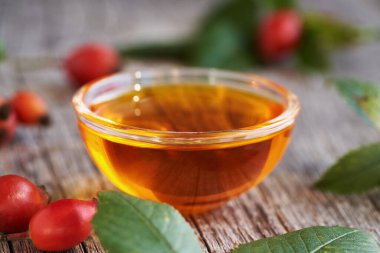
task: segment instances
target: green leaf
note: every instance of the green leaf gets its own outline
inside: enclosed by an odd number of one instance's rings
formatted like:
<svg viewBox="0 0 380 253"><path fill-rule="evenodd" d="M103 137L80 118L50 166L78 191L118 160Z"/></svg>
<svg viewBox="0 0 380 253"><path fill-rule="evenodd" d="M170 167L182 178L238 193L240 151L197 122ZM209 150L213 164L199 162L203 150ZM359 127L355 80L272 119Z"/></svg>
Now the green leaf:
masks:
<svg viewBox="0 0 380 253"><path fill-rule="evenodd" d="M197 44L193 49L191 59L191 65L203 67L211 67L229 69L248 69L254 65L252 58L254 52L244 49L244 40L230 23L224 22L226 23L221 22L209 28L207 33L200 37Z"/></svg>
<svg viewBox="0 0 380 253"><path fill-rule="evenodd" d="M298 67L302 70L307 71L327 71L330 67L329 56L330 52L329 51L324 43L320 41L320 35L318 29L305 23L300 44L297 49L296 54L296 59Z"/></svg>
<svg viewBox="0 0 380 253"><path fill-rule="evenodd" d="M367 122L373 123L380 130L380 86L373 84L369 82L361 81L350 79L337 79L332 82L340 94L344 97L347 102L355 111L360 116Z"/></svg>
<svg viewBox="0 0 380 253"><path fill-rule="evenodd" d="M92 222L93 227L100 240L101 243L108 253L126 253L130 252L139 253L199 253L203 252L197 239L193 231L180 214L172 207L166 204L162 204L137 198L121 193L108 191L99 193L99 201L96 214Z"/></svg>
<svg viewBox="0 0 380 253"><path fill-rule="evenodd" d="M340 158L333 166L329 168L321 178L315 185L319 190L343 194L361 193L372 189L380 184L380 143L375 143L352 151Z"/></svg>
<svg viewBox="0 0 380 253"><path fill-rule="evenodd" d="M201 23L199 31L195 35L192 50L190 50L189 64L204 67L210 67L230 69L246 69L252 67L255 63L255 57L253 41L256 27L259 21L259 14L262 8L259 0L229 0L223 2L207 15Z"/></svg>
<svg viewBox="0 0 380 253"><path fill-rule="evenodd" d="M318 252L331 253L378 253L380 250L376 242L369 233L360 230L355 228L339 227L330 227L318 226L303 229L282 235L269 238L263 239L239 246L233 253L314 253Z"/></svg>
<svg viewBox="0 0 380 253"><path fill-rule="evenodd" d="M258 0L225 0L213 10L207 14L201 23L199 32L198 36L202 36L203 33L208 33L209 29L214 30L213 26L217 26L221 23L228 23L234 27L238 33L250 39L249 42L251 42L255 27L256 27L259 21L259 15L262 10L262 1Z"/></svg>
<svg viewBox="0 0 380 253"><path fill-rule="evenodd" d="M329 60L329 56L334 50L352 45L360 41L361 37L361 33L359 29L327 15L318 13L308 13L304 15L304 24L303 33L300 44L297 50L296 57L299 67L306 70L324 71L329 69L330 65Z"/></svg>

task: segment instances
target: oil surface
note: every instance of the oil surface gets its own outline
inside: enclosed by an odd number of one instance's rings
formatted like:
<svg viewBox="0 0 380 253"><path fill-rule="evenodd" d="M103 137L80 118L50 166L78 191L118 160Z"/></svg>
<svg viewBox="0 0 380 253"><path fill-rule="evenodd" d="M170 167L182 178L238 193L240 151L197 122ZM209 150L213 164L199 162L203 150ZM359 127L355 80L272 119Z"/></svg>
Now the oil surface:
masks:
<svg viewBox="0 0 380 253"><path fill-rule="evenodd" d="M259 95L253 94L243 90L229 88L222 86L200 85L163 85L159 86L148 87L144 89L124 94L109 101L93 105L92 110L97 114L121 124L150 129L161 130L187 132L194 132L228 130L249 127L264 122L273 118L280 114L283 110L282 105L274 101Z"/></svg>
<svg viewBox="0 0 380 253"><path fill-rule="evenodd" d="M79 122L82 135L90 154L99 168L116 186L130 194L149 199L167 202L185 212L197 212L216 207L231 198L245 191L262 180L275 167L287 146L292 126L274 135L238 144L233 142L227 145L210 144L185 148L174 145L149 146L149 144L125 139L121 140L100 133ZM280 103L260 95L224 86L193 84L179 84L177 85L159 85L126 92L91 106L92 111L101 116L124 125L148 129L183 132L198 132L227 130L251 127L269 120L281 114L284 109Z"/></svg>

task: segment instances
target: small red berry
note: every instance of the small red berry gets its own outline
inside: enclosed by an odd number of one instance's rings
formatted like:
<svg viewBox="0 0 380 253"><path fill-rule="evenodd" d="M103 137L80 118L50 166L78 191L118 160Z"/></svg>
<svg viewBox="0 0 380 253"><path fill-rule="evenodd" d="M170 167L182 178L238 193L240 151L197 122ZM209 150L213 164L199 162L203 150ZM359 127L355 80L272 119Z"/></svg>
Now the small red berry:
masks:
<svg viewBox="0 0 380 253"><path fill-rule="evenodd" d="M34 244L38 249L46 251L62 251L73 247L85 240L90 234L92 229L91 225L91 221L96 212L96 206L97 202L95 200L89 201L70 199L64 199L52 203L34 215L29 224L29 230L30 236Z"/></svg>
<svg viewBox="0 0 380 253"><path fill-rule="evenodd" d="M294 51L298 44L300 40L302 33L303 22L301 18L296 11L288 9L275 11L264 18L259 26L258 31L258 45L260 53L264 60L271 61L275 61L280 60L288 55Z"/></svg>
<svg viewBox="0 0 380 253"><path fill-rule="evenodd" d="M16 127L16 118L15 114L10 105L5 99L1 98L0 99L0 144L4 143L12 139L15 133Z"/></svg>
<svg viewBox="0 0 380 253"><path fill-rule="evenodd" d="M49 198L47 194L41 189L28 180L20 176L14 175L0 176L0 232L7 233L18 233L27 231L30 219L39 210L47 205Z"/></svg>
<svg viewBox="0 0 380 253"><path fill-rule="evenodd" d="M78 87L89 82L114 72L118 69L120 62L120 58L118 52L113 48L103 44L97 43L90 43L81 46L77 48L69 55L65 61L64 66L69 78L70 78L74 85Z"/></svg>
<svg viewBox="0 0 380 253"><path fill-rule="evenodd" d="M34 92L28 91L18 91L13 97L11 102L16 114L18 120L21 123L29 125L39 124L44 126L49 125L50 121L46 104L42 98Z"/></svg>

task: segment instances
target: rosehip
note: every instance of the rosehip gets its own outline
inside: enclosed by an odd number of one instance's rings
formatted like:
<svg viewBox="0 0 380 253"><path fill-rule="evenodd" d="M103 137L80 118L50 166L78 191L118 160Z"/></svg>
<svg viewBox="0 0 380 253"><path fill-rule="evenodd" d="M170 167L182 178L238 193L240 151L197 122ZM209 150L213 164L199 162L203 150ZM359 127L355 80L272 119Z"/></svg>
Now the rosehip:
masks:
<svg viewBox="0 0 380 253"><path fill-rule="evenodd" d="M64 199L52 203L34 215L29 224L29 230L30 236L34 244L38 249L46 251L61 251L71 248L85 240L90 234L92 229L91 225L91 221L96 211L96 206L97 202L95 200L89 201L70 199Z"/></svg>
<svg viewBox="0 0 380 253"><path fill-rule="evenodd" d="M301 17L294 10L290 10L284 9L272 13L265 17L259 26L258 31L258 44L259 50L264 60L270 61L274 61L279 60L286 56L294 51L298 44L300 40L302 33L302 29L303 23Z"/></svg>
<svg viewBox="0 0 380 253"><path fill-rule="evenodd" d="M32 216L39 210L47 205L49 198L45 192L25 178L15 175L0 176L0 232L9 233L17 233L26 231L28 228L29 222Z"/></svg>
<svg viewBox="0 0 380 253"><path fill-rule="evenodd" d="M16 116L9 103L7 103L4 99L0 98L0 144L1 144L13 138L16 128Z"/></svg>
<svg viewBox="0 0 380 253"><path fill-rule="evenodd" d="M120 62L120 58L116 50L109 46L97 43L90 43L81 46L74 50L67 58L64 64L67 73L72 82L75 86L79 87L84 84L93 80L112 73L118 69Z"/></svg>
<svg viewBox="0 0 380 253"><path fill-rule="evenodd" d="M20 123L28 124L29 125L38 124L46 126L50 123L50 116L49 118L47 107L44 101L40 96L33 92L29 91L18 91L13 97L11 102L16 114L17 118Z"/></svg>

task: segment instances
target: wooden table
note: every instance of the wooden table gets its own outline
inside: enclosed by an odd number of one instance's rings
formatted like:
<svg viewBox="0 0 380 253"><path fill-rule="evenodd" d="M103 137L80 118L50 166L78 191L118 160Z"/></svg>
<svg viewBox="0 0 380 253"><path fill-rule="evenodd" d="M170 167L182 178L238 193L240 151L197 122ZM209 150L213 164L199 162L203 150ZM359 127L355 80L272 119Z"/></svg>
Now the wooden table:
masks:
<svg viewBox="0 0 380 253"><path fill-rule="evenodd" d="M87 198L95 195L98 190L113 188L92 164L80 140L70 101L73 93L59 68L60 58L70 47L84 41L95 40L119 44L125 44L144 39L159 39L180 36L191 31L198 17L216 1L140 0L59 0L55 1L41 0L0 0L0 38L6 41L9 57L8 61L0 65L0 94L8 96L17 89L25 88L37 91L47 100L55 123L48 129L19 128L15 139L10 145L0 148L0 174L16 173L27 177L38 184L45 185L55 199L66 197ZM305 76L291 71L272 69L256 71L291 89L299 96L302 103L302 110L290 148L275 172L258 187L221 208L200 216L190 217L189 221L198 235L206 252L228 252L239 243L279 234L314 225L343 225L359 227L371 231L380 242L380 191L376 190L368 194L358 196L340 197L313 190L311 186L326 168L347 151L362 144L380 140L379 132L362 122L348 107L335 91L324 85L324 75ZM335 76L349 76L380 82L380 45L361 45L348 51L342 52L334 57L335 67L331 74ZM360 25L380 25L380 0L322 0L318 1L308 0L303 2L304 8L322 9ZM37 252L29 240L0 242L0 252ZM92 237L68 252L104 252L96 239ZM158 64L127 60L125 68L129 69Z"/></svg>

